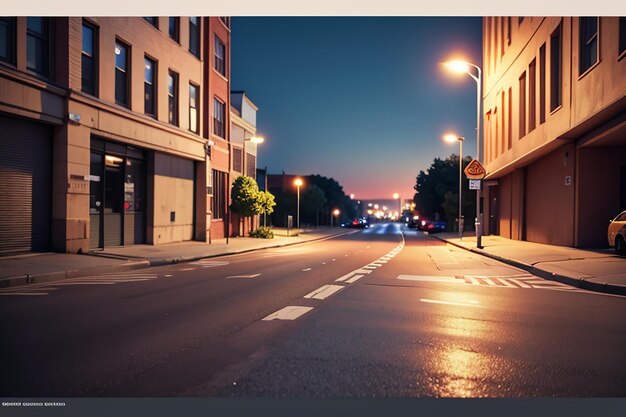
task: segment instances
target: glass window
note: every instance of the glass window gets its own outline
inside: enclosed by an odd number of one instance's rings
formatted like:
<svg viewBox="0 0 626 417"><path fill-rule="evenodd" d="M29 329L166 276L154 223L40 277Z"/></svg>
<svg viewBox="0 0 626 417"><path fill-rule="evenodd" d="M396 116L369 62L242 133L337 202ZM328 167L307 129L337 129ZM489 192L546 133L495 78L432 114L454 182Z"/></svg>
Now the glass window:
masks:
<svg viewBox="0 0 626 417"><path fill-rule="evenodd" d="M519 137L520 139L526 136L526 73L525 71L519 79Z"/></svg>
<svg viewBox="0 0 626 417"><path fill-rule="evenodd" d="M539 82L539 123L541 124L545 122L546 118L546 53L546 44L544 43L540 48L540 54L539 61L540 59Z"/></svg>
<svg viewBox="0 0 626 417"><path fill-rule="evenodd" d="M225 103L214 97L214 112L213 117L214 123L213 127L214 129L213 133L218 136L225 138Z"/></svg>
<svg viewBox="0 0 626 417"><path fill-rule="evenodd" d="M562 59L561 25L551 34L550 44L550 111L553 111L561 105L562 101L562 79L561 75Z"/></svg>
<svg viewBox="0 0 626 417"><path fill-rule="evenodd" d="M213 219L223 219L225 216L226 209L225 205L227 204L226 195L226 181L227 177L225 172L218 171L216 170L212 170L213 197L212 200L212 211Z"/></svg>
<svg viewBox="0 0 626 417"><path fill-rule="evenodd" d="M15 64L16 36L16 17L0 17L0 61L9 62L7 63Z"/></svg>
<svg viewBox="0 0 626 417"><path fill-rule="evenodd" d="M233 170L237 172L242 172L242 150L238 148L233 148Z"/></svg>
<svg viewBox="0 0 626 417"><path fill-rule="evenodd" d="M197 133L199 132L199 87L192 84L190 84L189 89L189 128L192 132Z"/></svg>
<svg viewBox="0 0 626 417"><path fill-rule="evenodd" d="M115 99L117 103L129 107L129 47L118 41L117 40L115 47Z"/></svg>
<svg viewBox="0 0 626 417"><path fill-rule="evenodd" d="M623 54L626 49L626 17L620 17L619 20L619 55Z"/></svg>
<svg viewBox="0 0 626 417"><path fill-rule="evenodd" d="M158 29L158 17L144 17L144 19L156 28Z"/></svg>
<svg viewBox="0 0 626 417"><path fill-rule="evenodd" d="M179 25L180 27L180 18L178 17L169 17L169 37L177 42L179 42L180 36Z"/></svg>
<svg viewBox="0 0 626 417"><path fill-rule="evenodd" d="M49 72L49 19L40 17L27 17L27 68L43 75L48 76Z"/></svg>
<svg viewBox="0 0 626 417"><path fill-rule="evenodd" d="M226 27L230 28L230 17L228 17L220 16L219 18Z"/></svg>
<svg viewBox="0 0 626 417"><path fill-rule="evenodd" d="M156 116L156 83L157 65L156 61L146 56L145 55L144 64L144 91L145 113L149 115Z"/></svg>
<svg viewBox="0 0 626 417"><path fill-rule="evenodd" d="M256 158L254 155L246 153L246 175L252 178L255 178L256 170Z"/></svg>
<svg viewBox="0 0 626 417"><path fill-rule="evenodd" d="M583 74L587 70L598 61L598 17L580 17L579 20L580 41L579 46L579 75Z"/></svg>
<svg viewBox="0 0 626 417"><path fill-rule="evenodd" d="M536 61L537 60L533 59L529 66L528 77L528 108L528 131L530 132L535 129L536 123Z"/></svg>
<svg viewBox="0 0 626 417"><path fill-rule="evenodd" d="M97 39L97 29L93 26L84 22L82 28L81 76L81 90L92 95L96 95L97 79L97 62L96 53L97 49L96 45Z"/></svg>
<svg viewBox="0 0 626 417"><path fill-rule="evenodd" d="M200 17L190 17L189 28L189 51L196 56L200 58Z"/></svg>
<svg viewBox="0 0 626 417"><path fill-rule="evenodd" d="M169 71L168 78L168 123L178 126L179 125L178 120L178 74L172 71Z"/></svg>
<svg viewBox="0 0 626 417"><path fill-rule="evenodd" d="M225 46L223 42L216 36L214 37L215 43L214 68L221 74L224 76L226 75L225 66Z"/></svg>

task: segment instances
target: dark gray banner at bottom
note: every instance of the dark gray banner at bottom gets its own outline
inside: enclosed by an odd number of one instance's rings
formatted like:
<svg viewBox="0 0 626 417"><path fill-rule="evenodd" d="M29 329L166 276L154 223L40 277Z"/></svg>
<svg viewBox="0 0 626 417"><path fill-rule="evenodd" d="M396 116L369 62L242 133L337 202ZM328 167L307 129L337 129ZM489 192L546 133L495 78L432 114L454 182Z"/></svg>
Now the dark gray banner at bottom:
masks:
<svg viewBox="0 0 626 417"><path fill-rule="evenodd" d="M626 398L590 399L423 399L387 398L375 399L339 398L317 399L229 398L53 398L11 399L2 399L0 415L13 417L28 416L132 417L209 416L229 417L234 416L311 417L325 417L338 416L342 417L407 416L455 416L506 417L549 416L587 417L591 415L599 417L625 416Z"/></svg>

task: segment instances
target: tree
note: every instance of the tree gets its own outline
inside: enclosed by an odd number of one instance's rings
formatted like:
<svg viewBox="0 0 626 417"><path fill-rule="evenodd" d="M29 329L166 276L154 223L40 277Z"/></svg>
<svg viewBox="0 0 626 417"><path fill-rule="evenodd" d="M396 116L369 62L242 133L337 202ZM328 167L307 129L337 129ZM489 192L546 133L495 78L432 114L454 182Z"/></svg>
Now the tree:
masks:
<svg viewBox="0 0 626 417"><path fill-rule="evenodd" d="M315 184L311 184L302 192L301 199L302 217L308 220L315 218L318 225L319 221L319 211L327 201L324 191Z"/></svg>
<svg viewBox="0 0 626 417"><path fill-rule="evenodd" d="M257 183L253 178L246 176L240 176L234 180L231 195L232 201L231 206L231 210L243 217L247 217L259 214L271 214L274 210L275 203L273 195L267 191L259 191Z"/></svg>
<svg viewBox="0 0 626 417"><path fill-rule="evenodd" d="M416 179L414 200L417 210L421 216L431 219L438 217L446 219L451 226L458 216L458 206L459 156L454 154L444 160L436 157L426 172L420 171ZM471 203L475 194L468 189L468 180L463 176L462 186L464 191L462 204L464 218L472 220L475 216L475 207ZM464 168L471 160L469 156L463 159Z"/></svg>
<svg viewBox="0 0 626 417"><path fill-rule="evenodd" d="M276 205L275 199L273 194L268 191L260 191L258 194L256 203L254 208L255 214L272 214Z"/></svg>

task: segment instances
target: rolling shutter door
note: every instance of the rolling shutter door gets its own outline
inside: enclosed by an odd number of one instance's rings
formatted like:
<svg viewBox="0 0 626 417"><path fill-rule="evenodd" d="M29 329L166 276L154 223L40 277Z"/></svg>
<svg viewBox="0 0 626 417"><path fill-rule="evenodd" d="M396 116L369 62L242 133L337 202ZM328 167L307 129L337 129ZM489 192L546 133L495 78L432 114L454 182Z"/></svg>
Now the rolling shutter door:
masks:
<svg viewBox="0 0 626 417"><path fill-rule="evenodd" d="M0 253L20 251L45 251L50 250L52 167L52 130L49 126L16 118L0 116Z"/></svg>

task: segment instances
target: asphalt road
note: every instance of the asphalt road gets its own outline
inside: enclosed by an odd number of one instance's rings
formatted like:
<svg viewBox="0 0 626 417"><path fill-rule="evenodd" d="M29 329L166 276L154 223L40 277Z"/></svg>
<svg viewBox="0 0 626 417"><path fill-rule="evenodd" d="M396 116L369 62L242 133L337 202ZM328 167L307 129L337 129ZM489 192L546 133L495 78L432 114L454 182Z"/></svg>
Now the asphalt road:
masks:
<svg viewBox="0 0 626 417"><path fill-rule="evenodd" d="M495 261L444 244L421 233L381 223L373 228L318 242L113 275L81 278L0 291L0 397L249 396L295 397L324 396L373 397L477 397L626 396L626 297L595 294L541 279Z"/></svg>

